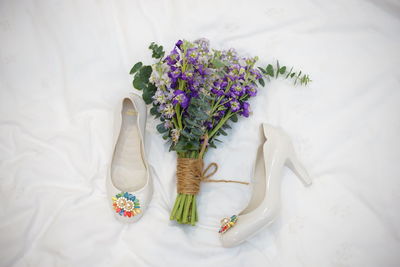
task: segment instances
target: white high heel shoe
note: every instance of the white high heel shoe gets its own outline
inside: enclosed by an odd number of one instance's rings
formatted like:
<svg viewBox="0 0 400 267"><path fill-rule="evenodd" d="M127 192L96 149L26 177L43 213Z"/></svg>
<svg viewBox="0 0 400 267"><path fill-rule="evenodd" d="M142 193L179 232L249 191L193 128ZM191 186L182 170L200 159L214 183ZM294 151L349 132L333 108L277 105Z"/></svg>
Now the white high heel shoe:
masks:
<svg viewBox="0 0 400 267"><path fill-rule="evenodd" d="M305 170L295 156L294 149L289 137L280 129L267 124L262 124L261 131L264 140L263 144L258 150L257 158L254 171L253 193L250 201L247 207L240 213L229 218L225 218L221 221L220 236L223 247L233 247L243 242L271 224L275 218L280 208L280 198L282 171L284 165L288 166L300 179L306 186L311 185L312 181Z"/></svg>
<svg viewBox="0 0 400 267"><path fill-rule="evenodd" d="M138 221L146 209L151 199L152 193L152 185L150 177L148 165L145 154L144 143L145 130L147 111L145 103L139 95L134 94L130 94L129 97L124 98L122 102L122 108L118 110L115 115L114 130L114 148L113 155L106 183L107 194L113 214L119 221L128 223Z"/></svg>

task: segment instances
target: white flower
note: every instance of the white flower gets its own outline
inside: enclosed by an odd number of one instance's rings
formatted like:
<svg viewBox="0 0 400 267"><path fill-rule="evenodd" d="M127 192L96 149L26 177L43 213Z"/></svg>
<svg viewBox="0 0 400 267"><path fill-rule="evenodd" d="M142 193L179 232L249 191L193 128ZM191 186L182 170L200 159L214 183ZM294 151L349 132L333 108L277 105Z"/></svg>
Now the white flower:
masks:
<svg viewBox="0 0 400 267"><path fill-rule="evenodd" d="M178 142L180 135L180 130L176 129L172 129L174 130L171 130L171 135L172 141L176 144Z"/></svg>

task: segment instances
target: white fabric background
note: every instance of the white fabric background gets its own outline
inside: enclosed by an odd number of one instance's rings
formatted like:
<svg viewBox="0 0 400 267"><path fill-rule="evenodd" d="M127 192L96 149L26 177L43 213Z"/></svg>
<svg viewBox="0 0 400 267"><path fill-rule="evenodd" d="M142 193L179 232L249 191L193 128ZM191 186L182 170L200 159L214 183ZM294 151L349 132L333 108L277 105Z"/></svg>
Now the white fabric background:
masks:
<svg viewBox="0 0 400 267"><path fill-rule="evenodd" d="M161 1L22 1L2 0L0 7L0 266L264 266L339 266L400 266L400 217L398 205L400 201L400 117L400 2L395 0L369 1L353 0L323 1L314 0L250 1ZM216 48L236 47L244 55L259 55L261 66L278 59L281 63L295 66L311 74L313 81L308 87L294 87L287 81L275 80L267 84L252 103L253 116L236 124L222 146L207 155L207 162L216 161L221 167L216 177L249 180L258 144L258 127L262 121L283 127L292 137L300 158L315 181L312 187L305 189L290 171L285 169L282 190L282 212L273 225L241 246L229 249L220 247L217 232L220 219L243 209L250 197L248 187L235 184L204 184L199 200L200 220L197 227L183 227L169 221L169 213L175 197L175 155L169 152L154 127L156 122L149 118L147 128L148 151L155 187L155 193L149 209L141 221L133 225L122 225L112 217L105 194L105 176L111 153L112 113L123 96L133 90L128 72L135 61L152 62L147 48L151 40L163 44L169 52L176 40L183 38L191 40L206 36Z"/></svg>

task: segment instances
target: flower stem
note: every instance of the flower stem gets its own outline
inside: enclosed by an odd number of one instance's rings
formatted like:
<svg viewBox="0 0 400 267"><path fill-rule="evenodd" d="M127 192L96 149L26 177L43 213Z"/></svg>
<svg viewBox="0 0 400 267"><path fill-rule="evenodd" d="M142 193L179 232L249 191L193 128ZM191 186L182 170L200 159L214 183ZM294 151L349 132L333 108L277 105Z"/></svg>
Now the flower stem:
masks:
<svg viewBox="0 0 400 267"><path fill-rule="evenodd" d="M182 130L183 128L182 123L181 112L180 108L181 108L179 103L178 103L175 108L176 115L178 127L179 127L179 130Z"/></svg>
<svg viewBox="0 0 400 267"><path fill-rule="evenodd" d="M229 110L224 118L222 119L221 120L217 125L209 134L209 139L211 139L216 133L225 123L234 113L233 114L231 110Z"/></svg>
<svg viewBox="0 0 400 267"><path fill-rule="evenodd" d="M190 222L192 226L194 226L196 222L197 211L196 206L196 195L193 195L193 200L192 200L193 202L191 212L191 217L190 215L191 222Z"/></svg>
<svg viewBox="0 0 400 267"><path fill-rule="evenodd" d="M176 199L175 202L173 209L170 216L170 220L174 220L175 219L175 215L180 203L181 197L180 197L181 195L179 194Z"/></svg>
<svg viewBox="0 0 400 267"><path fill-rule="evenodd" d="M184 207L183 216L182 222L186 224L187 222L188 224L188 217L190 205L191 204L193 195L187 195L186 198L186 202Z"/></svg>

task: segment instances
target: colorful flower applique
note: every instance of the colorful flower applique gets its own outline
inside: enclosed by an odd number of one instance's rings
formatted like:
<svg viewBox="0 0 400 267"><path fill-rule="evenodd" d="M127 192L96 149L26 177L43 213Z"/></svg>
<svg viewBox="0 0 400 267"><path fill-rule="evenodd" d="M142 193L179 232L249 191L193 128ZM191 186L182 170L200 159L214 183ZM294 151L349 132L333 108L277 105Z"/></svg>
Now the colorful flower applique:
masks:
<svg viewBox="0 0 400 267"><path fill-rule="evenodd" d="M237 220L238 219L236 215L233 215L229 218L227 217L221 220L221 226L219 232L219 233L223 234L236 224Z"/></svg>
<svg viewBox="0 0 400 267"><path fill-rule="evenodd" d="M114 210L121 216L128 217L132 217L140 213L141 213L140 205L139 200L133 195L127 192L122 192L112 197Z"/></svg>

